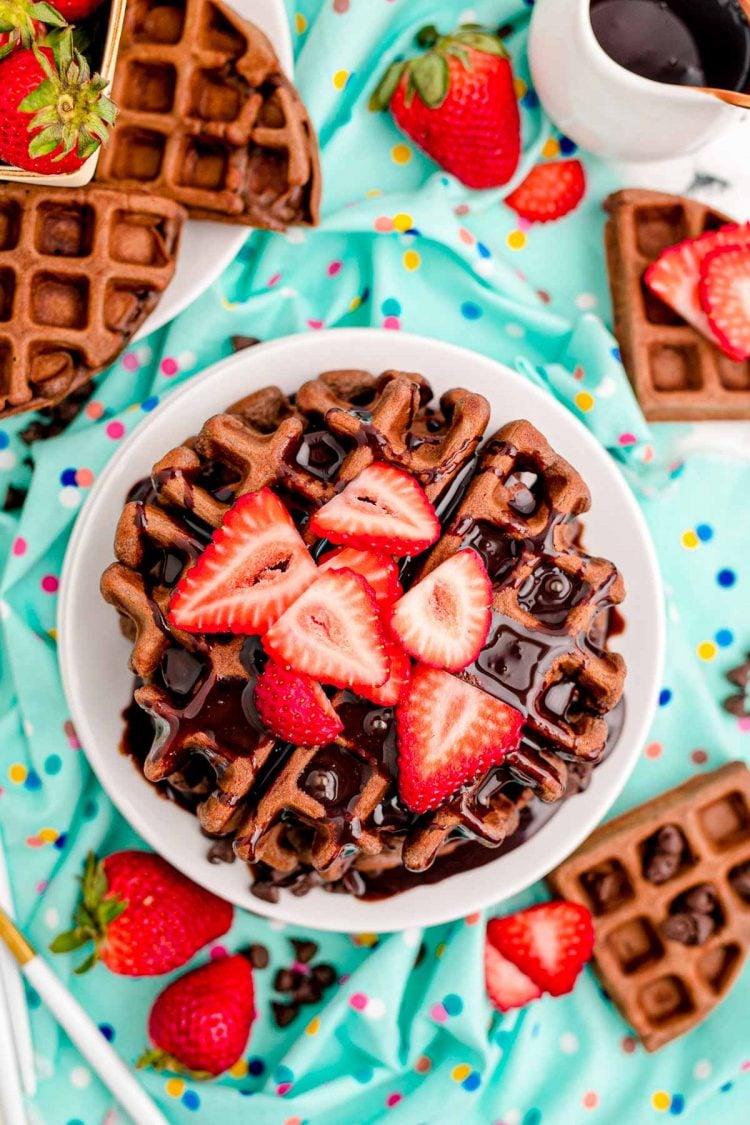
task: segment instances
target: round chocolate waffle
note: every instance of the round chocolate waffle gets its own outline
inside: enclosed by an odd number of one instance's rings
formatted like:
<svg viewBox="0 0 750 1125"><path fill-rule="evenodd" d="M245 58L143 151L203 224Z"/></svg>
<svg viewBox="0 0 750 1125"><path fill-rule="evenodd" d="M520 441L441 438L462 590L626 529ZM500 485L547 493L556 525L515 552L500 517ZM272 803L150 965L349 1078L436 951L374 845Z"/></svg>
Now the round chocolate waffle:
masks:
<svg viewBox="0 0 750 1125"><path fill-rule="evenodd" d="M121 614L124 629L133 642L131 665L136 678L128 743L150 781L195 811L204 832L233 846L212 849L215 858L238 857L252 865L255 894L275 898L281 885L303 894L312 885L363 895L393 884L393 871L432 878L442 861L478 863L477 851L491 858L515 834L522 839L532 807L549 806L584 786L607 745L608 717L621 698L625 670L621 656L607 650L609 610L625 596L622 579L613 563L588 556L581 547L579 517L591 504L587 486L528 421L510 422L482 445L490 409L484 397L456 387L435 403L429 383L417 374L347 370L326 372L289 397L273 386L254 393L206 422L200 433L161 458L149 479L134 486L118 524L114 562L103 575L102 592ZM524 724L520 744L498 764L429 813L412 813L399 798L394 709L376 705L348 690L329 693L344 730L327 746L301 747L282 742L264 728L253 706L254 684L266 658L258 638L181 632L167 619L171 594L239 496L269 487L281 498L315 557L321 549L308 527L311 515L372 462L386 462L414 476L434 506L444 532L430 552L402 562L401 579L406 589L458 550L470 545L484 560L493 585L492 624L481 654L459 676L522 713Z"/></svg>

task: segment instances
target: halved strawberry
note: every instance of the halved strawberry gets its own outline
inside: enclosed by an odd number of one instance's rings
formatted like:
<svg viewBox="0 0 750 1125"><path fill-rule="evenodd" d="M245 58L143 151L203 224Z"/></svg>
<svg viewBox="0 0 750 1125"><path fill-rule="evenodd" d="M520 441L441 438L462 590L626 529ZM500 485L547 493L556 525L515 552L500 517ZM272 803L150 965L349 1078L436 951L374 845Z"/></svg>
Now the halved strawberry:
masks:
<svg viewBox="0 0 750 1125"><path fill-rule="evenodd" d="M711 329L723 351L732 358L739 361L750 357L750 241L746 247L733 246L714 250L706 256L702 264L699 286L699 295L702 308L706 315Z"/></svg>
<svg viewBox="0 0 750 1125"><path fill-rule="evenodd" d="M385 650L390 666L389 676L383 684L375 687L359 684L354 685L352 690L363 697L383 706L394 706L399 702L403 695L411 675L411 661L391 632L389 627L383 622L385 641Z"/></svg>
<svg viewBox="0 0 750 1125"><path fill-rule="evenodd" d="M225 632L241 634L261 634L268 628L317 576L315 564L280 499L268 488L241 496L227 514L208 546L178 584L172 596L169 609L170 624L188 632Z"/></svg>
<svg viewBox="0 0 750 1125"><path fill-rule="evenodd" d="M338 494L315 513L310 522L312 533L335 543L401 556L417 554L436 542L440 535L440 525L432 505L417 481L407 473L388 464L376 463L365 469Z"/></svg>
<svg viewBox="0 0 750 1125"><path fill-rule="evenodd" d="M307 676L284 668L270 660L257 680L254 691L255 706L264 725L278 737L299 746L316 746L332 741L344 726L319 683Z"/></svg>
<svg viewBox="0 0 750 1125"><path fill-rule="evenodd" d="M490 939L489 927L485 947L485 979L487 991L494 1006L502 1012L521 1007L541 996L541 988L510 961L502 955Z"/></svg>
<svg viewBox="0 0 750 1125"><path fill-rule="evenodd" d="M710 340L717 341L700 300L699 285L703 264L707 256L719 248L730 246L741 246L750 247L750 223L739 225L728 225L705 234L698 238L686 240L666 248L646 270L644 280L649 289L683 318Z"/></svg>
<svg viewBox="0 0 750 1125"><path fill-rule="evenodd" d="M410 589L395 605L391 620L391 627L407 653L426 664L451 671L461 671L477 657L486 640L491 621L492 586L483 560L473 549L464 549L451 556Z"/></svg>
<svg viewBox="0 0 750 1125"><path fill-rule="evenodd" d="M270 657L281 665L306 674L319 681L341 687L351 687L356 684L379 686L387 680L389 669L383 630L375 597L365 579L349 570L334 570L324 573L285 611L263 638L263 646Z"/></svg>
<svg viewBox="0 0 750 1125"><path fill-rule="evenodd" d="M536 165L516 189L508 195L504 202L521 217L529 221L545 222L561 218L576 207L584 195L586 185L584 169L579 160L568 160Z"/></svg>
<svg viewBox="0 0 750 1125"><path fill-rule="evenodd" d="M392 558L380 552L361 550L351 547L339 547L323 555L318 561L318 571L349 569L363 576L369 584L379 604L391 605L401 596L402 588L399 579L398 567Z"/></svg>
<svg viewBox="0 0 750 1125"><path fill-rule="evenodd" d="M511 961L543 990L555 996L571 991L582 968L593 954L594 932L590 913L583 905L565 900L556 900L539 904L511 915L491 920L488 924L488 938L504 957Z"/></svg>
<svg viewBox="0 0 750 1125"><path fill-rule="evenodd" d="M418 664L412 671L409 687L396 710L396 720L399 756L399 792L408 809L420 813L435 809L461 787L500 762L507 752L517 747L524 719L518 711L468 683L446 672Z"/></svg>

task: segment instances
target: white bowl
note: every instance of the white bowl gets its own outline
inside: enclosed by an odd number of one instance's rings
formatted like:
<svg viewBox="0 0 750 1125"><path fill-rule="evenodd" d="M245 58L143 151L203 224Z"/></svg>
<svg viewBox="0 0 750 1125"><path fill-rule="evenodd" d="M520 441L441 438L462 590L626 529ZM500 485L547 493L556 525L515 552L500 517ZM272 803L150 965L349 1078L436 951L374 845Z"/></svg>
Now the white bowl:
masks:
<svg viewBox="0 0 750 1125"><path fill-rule="evenodd" d="M390 931L445 922L495 903L528 887L564 859L602 818L624 785L642 746L654 711L661 678L664 638L661 582L645 522L624 480L607 453L572 414L517 373L485 357L438 341L378 329L342 329L284 338L229 357L192 379L142 422L102 472L78 518L65 558L59 603L58 642L64 685L73 721L90 763L113 802L137 832L180 871L241 907L283 921L337 931ZM273 382L289 393L321 370L356 366L376 372L393 367L426 374L437 395L456 384L484 394L492 405L491 429L518 417L529 418L578 469L590 487L594 503L586 521L586 544L589 551L614 559L623 572L628 592L624 610L628 626L616 642L629 664L624 727L614 752L595 772L588 791L569 800L527 843L483 866L375 903L316 890L299 899L284 891L277 905L261 901L249 892L250 877L244 863L210 865L206 857L208 845L192 815L160 797L118 749L122 732L121 711L130 699L132 676L127 666L130 645L120 633L116 612L99 597L99 577L113 557L112 540L127 491L168 449L199 429L205 419L253 390Z"/></svg>

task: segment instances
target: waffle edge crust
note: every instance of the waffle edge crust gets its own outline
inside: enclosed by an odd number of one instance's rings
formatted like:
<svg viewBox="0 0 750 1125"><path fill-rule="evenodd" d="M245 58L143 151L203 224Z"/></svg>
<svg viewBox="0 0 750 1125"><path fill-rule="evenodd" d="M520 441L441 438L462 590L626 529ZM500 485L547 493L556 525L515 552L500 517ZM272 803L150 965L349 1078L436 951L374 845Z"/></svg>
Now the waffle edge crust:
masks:
<svg viewBox="0 0 750 1125"><path fill-rule="evenodd" d="M423 376L395 371L340 370L323 373L288 398L275 386L256 392L206 422L198 435L167 453L132 491L116 529L115 561L102 576L102 595L119 611L125 633L133 642L131 664L136 680L134 714L148 718L135 752L148 779L194 810L205 834L232 843L232 854L252 865L255 894L274 899L283 885L301 894L314 885L358 895L395 867L417 875L468 841L496 849L518 830L533 803L553 804L584 786L607 744L607 716L621 699L626 667L607 647L608 611L624 597L623 579L612 562L586 555L580 544L580 516L591 504L585 482L528 421L509 422L481 446L490 412L484 397L456 387L436 402ZM520 710L526 716L521 744L498 765L429 814L413 815L399 802L394 712L340 690L332 698L345 729L332 745L304 749L280 743L262 728L252 706L252 688L263 657L258 638L181 633L166 618L171 591L239 495L269 486L280 495L315 556L316 543L307 528L311 513L374 461L390 463L412 474L435 506L444 531L434 548L401 567L405 588L462 547L471 546L484 558L493 585L492 622L484 650L460 676Z"/></svg>

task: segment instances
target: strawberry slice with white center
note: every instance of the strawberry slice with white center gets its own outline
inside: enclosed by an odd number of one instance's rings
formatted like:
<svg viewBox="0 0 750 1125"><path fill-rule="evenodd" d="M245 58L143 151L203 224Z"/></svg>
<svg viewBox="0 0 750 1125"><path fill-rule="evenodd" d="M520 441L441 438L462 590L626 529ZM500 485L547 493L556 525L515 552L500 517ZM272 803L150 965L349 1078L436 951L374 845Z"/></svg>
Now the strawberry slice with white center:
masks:
<svg viewBox="0 0 750 1125"><path fill-rule="evenodd" d="M591 957L594 943L594 931L590 912L580 904L565 900L556 900L539 904L511 915L491 920L488 924L488 939L500 953L537 984L541 990L557 996L571 991L582 968Z"/></svg>
<svg viewBox="0 0 750 1125"><path fill-rule="evenodd" d="M492 587L485 564L475 550L465 549L448 558L408 591L395 605L391 621L391 627L407 653L429 665L451 671L461 671L478 656L486 640L491 622Z"/></svg>
<svg viewBox="0 0 750 1125"><path fill-rule="evenodd" d="M384 683L390 673L384 634L375 597L365 579L349 570L332 570L321 575L281 616L263 638L263 646L270 657L281 665L325 683L344 688L359 684L375 687Z"/></svg>
<svg viewBox="0 0 750 1125"><path fill-rule="evenodd" d="M414 812L423 813L437 808L460 788L502 761L506 754L519 745L523 718L518 711L468 683L444 671L420 664L413 668L409 687L395 711L399 754L399 792L404 803Z"/></svg>
<svg viewBox="0 0 750 1125"><path fill-rule="evenodd" d="M360 684L354 685L352 690L365 698L382 706L394 706L398 704L404 693L409 681L411 673L411 661L398 642L393 636L388 626L383 625L386 641L385 649L390 668L388 679L381 685L373 687Z"/></svg>
<svg viewBox="0 0 750 1125"><path fill-rule="evenodd" d="M387 555L379 552L362 550L350 547L340 547L323 555L318 561L318 571L348 569L363 576L369 584L379 604L384 605L391 605L402 595L402 588L399 579L398 568L394 560Z"/></svg>
<svg viewBox="0 0 750 1125"><path fill-rule="evenodd" d="M644 276L645 282L650 289L685 320L710 340L715 341L715 337L700 300L699 285L703 264L707 256L719 248L730 246L750 246L750 223L739 225L729 225L695 239L683 241L664 250L661 254L647 269Z"/></svg>
<svg viewBox="0 0 750 1125"><path fill-rule="evenodd" d="M485 948L485 979L487 991L494 1006L503 1012L524 1006L531 1001L540 997L542 993L538 985L527 976L510 961L502 955L490 939L489 928Z"/></svg>
<svg viewBox="0 0 750 1125"><path fill-rule="evenodd" d="M420 485L410 474L387 464L375 463L365 469L341 491L315 513L309 523L312 533L333 543L382 552L389 555L401 556L418 554L437 541L440 535L440 525L432 505Z"/></svg>
<svg viewBox="0 0 750 1125"><path fill-rule="evenodd" d="M211 542L178 584L172 596L169 609L169 622L177 628L189 632L262 634L317 577L316 567L290 516L279 498L267 488L258 492L242 495L225 515L221 526L214 534Z"/></svg>
<svg viewBox="0 0 750 1125"><path fill-rule="evenodd" d="M704 258L699 287L700 301L714 335L723 351L732 358L738 361L750 358L750 244L745 248L736 246L715 250Z"/></svg>
<svg viewBox="0 0 750 1125"><path fill-rule="evenodd" d="M264 725L276 736L297 746L316 746L332 741L343 728L343 724L320 685L308 676L285 669L270 660L257 680L254 692L255 706Z"/></svg>

